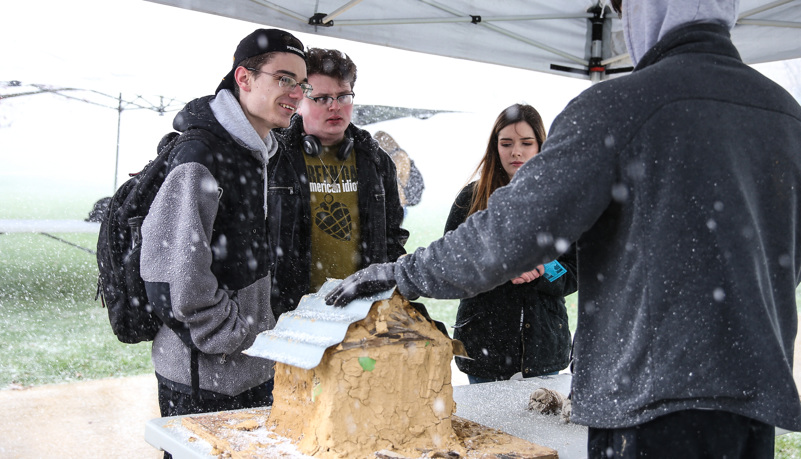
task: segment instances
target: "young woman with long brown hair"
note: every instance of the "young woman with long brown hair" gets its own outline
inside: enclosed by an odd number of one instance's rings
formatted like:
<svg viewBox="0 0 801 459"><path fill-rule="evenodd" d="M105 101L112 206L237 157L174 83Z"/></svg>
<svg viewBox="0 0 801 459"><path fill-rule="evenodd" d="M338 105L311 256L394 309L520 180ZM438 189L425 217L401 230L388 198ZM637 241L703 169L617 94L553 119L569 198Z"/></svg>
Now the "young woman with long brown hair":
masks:
<svg viewBox="0 0 801 459"><path fill-rule="evenodd" d="M471 359L457 358L456 363L460 370L467 374L471 383L505 380L519 372L525 377L556 373L569 365L571 338L564 298L577 290L575 252L572 247L558 259L560 276L548 280L542 274L546 269L541 265L515 279L474 297L461 300L454 328L454 337L462 341ZM458 227L469 215L486 209L489 198L495 190L509 183L516 171L539 152L546 135L541 117L533 106L516 103L502 111L494 123L485 153L473 175L480 173L479 178L462 189L451 209L445 228L446 233Z"/></svg>

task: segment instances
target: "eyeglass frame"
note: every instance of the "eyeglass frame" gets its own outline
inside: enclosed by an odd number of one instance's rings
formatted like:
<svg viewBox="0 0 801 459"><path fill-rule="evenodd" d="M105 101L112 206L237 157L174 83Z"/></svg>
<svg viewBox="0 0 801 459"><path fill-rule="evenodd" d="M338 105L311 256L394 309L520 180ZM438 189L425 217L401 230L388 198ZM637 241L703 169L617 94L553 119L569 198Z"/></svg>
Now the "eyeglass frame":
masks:
<svg viewBox="0 0 801 459"><path fill-rule="evenodd" d="M259 73L263 73L271 76L277 80L280 88L289 88L287 92L292 92L298 86L300 86L304 96L308 97L313 90L312 84L299 82L288 75L268 72L263 70L247 67L243 67L247 70Z"/></svg>
<svg viewBox="0 0 801 459"><path fill-rule="evenodd" d="M349 93L341 94L335 97L330 95L324 95L313 97L310 94L306 95L306 98L310 99L316 104L320 106L327 107L331 106L335 100L341 105L351 105L354 103L353 99L355 96L355 92L351 92ZM350 96L351 100L349 103L344 103L339 99ZM330 99L329 103L322 104L318 101L321 99Z"/></svg>

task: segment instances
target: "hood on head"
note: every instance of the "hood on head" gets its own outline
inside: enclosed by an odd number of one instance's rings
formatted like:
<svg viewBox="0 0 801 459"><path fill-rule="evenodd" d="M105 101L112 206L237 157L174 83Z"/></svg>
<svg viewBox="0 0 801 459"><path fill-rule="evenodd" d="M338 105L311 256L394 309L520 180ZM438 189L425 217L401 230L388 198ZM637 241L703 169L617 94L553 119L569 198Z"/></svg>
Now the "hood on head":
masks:
<svg viewBox="0 0 801 459"><path fill-rule="evenodd" d="M624 0L622 18L625 40L632 61L635 67L644 54L652 47L667 33L673 29L684 24L695 22L720 23L731 29L735 24L739 9L739 0Z"/></svg>

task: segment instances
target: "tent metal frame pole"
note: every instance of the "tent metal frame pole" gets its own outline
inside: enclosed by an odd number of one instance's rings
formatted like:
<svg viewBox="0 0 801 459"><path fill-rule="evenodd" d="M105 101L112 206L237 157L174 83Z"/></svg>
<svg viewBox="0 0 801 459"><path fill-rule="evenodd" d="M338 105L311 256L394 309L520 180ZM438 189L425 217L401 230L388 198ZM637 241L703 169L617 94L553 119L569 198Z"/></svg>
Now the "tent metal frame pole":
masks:
<svg viewBox="0 0 801 459"><path fill-rule="evenodd" d="M601 64L606 67L607 66L614 63L624 60L630 57L629 53L623 53L625 54L621 54L614 56L613 56L601 61Z"/></svg>
<svg viewBox="0 0 801 459"><path fill-rule="evenodd" d="M498 33L522 42L536 47L577 63L584 66L588 66L586 60L576 57L544 44L521 36L494 25L481 22L478 22L477 25L485 27ZM437 2L429 0L420 0L421 2L450 13L456 16L469 16Z"/></svg>
<svg viewBox="0 0 801 459"><path fill-rule="evenodd" d="M605 68L602 64L603 44L604 32L606 20L603 16L603 10L599 4L589 10L592 11L592 17L588 22L591 37L590 48L590 60L588 64L589 75L591 83L595 84L601 81Z"/></svg>
<svg viewBox="0 0 801 459"><path fill-rule="evenodd" d="M468 15L463 15L449 18L443 17L417 18L370 19L372 20L351 20L345 19L336 21L336 26L353 26L376 25L392 25L446 23L470 23L474 22L472 16ZM572 19L586 19L592 16L589 14L571 15L557 14L552 15L505 16L481 16L481 23L502 22L515 22L545 20Z"/></svg>
<svg viewBox="0 0 801 459"><path fill-rule="evenodd" d="M740 15L737 22L739 23L741 19L744 19L750 16L766 11L770 10L788 3L791 3L797 0L777 0L777 1L764 5L758 8L753 9L745 12Z"/></svg>
<svg viewBox="0 0 801 459"><path fill-rule="evenodd" d="M392 25L446 23L473 22L472 16L446 10L458 17L448 18L437 17L433 18L398 18L386 19L352 20L345 19L336 21L336 26ZM482 22L504 22L569 19L583 19L593 17L588 12L579 14L553 14L506 16L482 16ZM269 8L294 19L306 23L309 19L304 15L293 11L267 0L249 0L252 2ZM321 23L329 22L354 6L364 0L353 0L335 11L322 18ZM439 9L444 9L441 5L425 2Z"/></svg>
<svg viewBox="0 0 801 459"><path fill-rule="evenodd" d="M267 7L287 16L300 21L306 23L307 19L305 16L273 3L265 0L249 0L255 3Z"/></svg>
<svg viewBox="0 0 801 459"><path fill-rule="evenodd" d="M761 26L774 27L797 28L801 28L801 23L796 22L784 21L765 20L755 19L741 19L737 21L737 25L748 25Z"/></svg>
<svg viewBox="0 0 801 459"><path fill-rule="evenodd" d="M161 117L167 112L177 110L185 104L170 97L165 105L164 96L159 96L159 101L158 105L152 103L141 96L137 96L136 99L129 101L124 100L121 91L116 97L96 90L77 88L54 88L39 84L25 84L36 88L36 91L22 92L13 94L3 95L2 98L18 97L39 94L51 94L104 108L116 110L118 114L116 140L115 163L112 194L117 190L120 150L121 128L121 115L124 110L139 109L144 109L157 112ZM62 93L66 91L79 91L93 93L116 101L116 107L109 104L101 103L84 98L72 96ZM15 86L21 86L22 82L16 82ZM178 103L178 107L173 106Z"/></svg>
<svg viewBox="0 0 801 459"><path fill-rule="evenodd" d="M119 93L118 102L118 106L117 110L118 112L117 135L116 143L115 166L112 195L116 192L117 186L119 163L120 137L121 125L121 117L123 109L122 102L122 93Z"/></svg>
<svg viewBox="0 0 801 459"><path fill-rule="evenodd" d="M329 14L322 18L322 24L325 24L331 21L343 13L355 6L363 0L351 0L351 1L337 9L333 13Z"/></svg>

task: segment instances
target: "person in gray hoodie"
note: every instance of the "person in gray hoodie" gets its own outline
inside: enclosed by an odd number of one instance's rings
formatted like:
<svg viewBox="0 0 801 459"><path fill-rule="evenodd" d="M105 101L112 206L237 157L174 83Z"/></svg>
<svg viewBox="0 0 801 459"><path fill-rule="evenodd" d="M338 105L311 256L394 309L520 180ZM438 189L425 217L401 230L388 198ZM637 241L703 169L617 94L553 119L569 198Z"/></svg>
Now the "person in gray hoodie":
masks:
<svg viewBox="0 0 801 459"><path fill-rule="evenodd" d="M258 29L243 39L235 50L233 66L213 95L193 100L174 118L174 129L194 138L177 144L171 155L169 171L142 225L141 272L150 302L167 322L177 322L181 326L162 326L152 345L152 359L158 381L159 404L162 416L168 416L260 406L271 404L273 370L271 361L243 354L259 333L275 326L275 316L270 305L270 253L267 238L267 197L266 164L277 148L271 129L288 126L302 96L312 90L307 81L304 45L289 33L275 29Z"/></svg>
<svg viewBox="0 0 801 459"><path fill-rule="evenodd" d="M602 82L583 92L555 119L541 153L521 167L509 184L493 192L486 210L471 215L462 225L442 238L393 263L373 265L346 278L326 299L339 307L357 296L394 287L407 297L466 298L495 287L577 245L579 294L572 381L572 421L589 427L588 457L773 457L775 426L801 431L801 402L791 371L798 320L795 297L801 273L801 107L784 89L743 63L729 36L737 16L737 0L627 0L615 4L621 11L626 40L635 68L630 75Z"/></svg>

